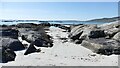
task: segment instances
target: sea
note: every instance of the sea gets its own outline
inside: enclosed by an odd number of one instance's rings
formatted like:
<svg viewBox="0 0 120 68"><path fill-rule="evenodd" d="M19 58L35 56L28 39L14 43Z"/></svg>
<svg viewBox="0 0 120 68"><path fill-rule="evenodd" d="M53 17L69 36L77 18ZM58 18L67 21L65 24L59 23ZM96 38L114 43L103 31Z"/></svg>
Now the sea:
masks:
<svg viewBox="0 0 120 68"><path fill-rule="evenodd" d="M48 22L51 24L69 24L67 25L71 24L69 25L76 24L74 25L81 24L103 24L108 22ZM15 24L13 25L20 23L33 23L40 24L42 22L35 22L31 21L33 22L0 22L0 25L4 25L3 24L8 25L12 25Z"/></svg>

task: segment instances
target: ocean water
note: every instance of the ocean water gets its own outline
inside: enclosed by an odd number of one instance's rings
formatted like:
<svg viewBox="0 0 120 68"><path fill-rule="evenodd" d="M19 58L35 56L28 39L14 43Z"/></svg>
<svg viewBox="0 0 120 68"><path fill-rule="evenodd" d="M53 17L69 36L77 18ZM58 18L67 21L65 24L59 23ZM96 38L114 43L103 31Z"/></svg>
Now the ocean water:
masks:
<svg viewBox="0 0 120 68"><path fill-rule="evenodd" d="M106 22L50 22L48 23L55 24L104 24ZM34 23L39 24L41 22L0 22L0 25L4 24L9 25L10 25L21 23Z"/></svg>
<svg viewBox="0 0 120 68"><path fill-rule="evenodd" d="M49 22L52 24L103 24L107 22L105 22Z"/></svg>
<svg viewBox="0 0 120 68"><path fill-rule="evenodd" d="M14 25L20 23L34 23L39 24L39 22L0 22L0 25L4 24L7 25Z"/></svg>

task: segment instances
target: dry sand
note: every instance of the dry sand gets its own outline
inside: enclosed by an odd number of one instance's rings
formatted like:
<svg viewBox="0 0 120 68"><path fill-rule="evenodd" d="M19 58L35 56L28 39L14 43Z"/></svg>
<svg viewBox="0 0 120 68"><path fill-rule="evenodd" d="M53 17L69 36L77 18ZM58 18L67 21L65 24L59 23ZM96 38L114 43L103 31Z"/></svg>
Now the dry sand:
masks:
<svg viewBox="0 0 120 68"><path fill-rule="evenodd" d="M0 63L0 65L7 66L118 66L118 56L116 55L107 56L103 55L95 54L91 51L88 49L81 46L77 44L72 43L74 42L68 42L70 41L63 43L62 42L64 41L58 38L62 38L66 37L67 39L68 33L66 32L61 32L65 30L63 30L59 28L53 27L52 26L48 32L48 34L52 36L53 37L54 45L52 48L43 48L41 47L42 52L37 53L33 53L26 56L24 54L25 50L20 51L16 51L17 56L15 60L16 61L7 62L9 63Z"/></svg>

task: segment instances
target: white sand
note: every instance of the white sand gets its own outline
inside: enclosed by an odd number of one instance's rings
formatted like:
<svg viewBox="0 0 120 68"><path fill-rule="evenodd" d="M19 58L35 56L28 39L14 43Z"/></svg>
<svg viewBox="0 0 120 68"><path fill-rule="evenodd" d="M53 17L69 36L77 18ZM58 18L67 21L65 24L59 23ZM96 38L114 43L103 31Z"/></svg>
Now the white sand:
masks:
<svg viewBox="0 0 120 68"><path fill-rule="evenodd" d="M7 66L118 66L118 56L116 55L107 56L95 54L96 56L92 56L90 55L94 55L94 53L90 51L90 50L79 45L75 44L71 42L68 42L62 43L62 40L58 39L58 37L67 37L68 34L66 32L62 32L63 30L59 28L52 27L52 29L51 27L49 32L48 30L48 34L52 36L53 36L54 44L55 45L51 48L41 48L42 52L37 53L33 53L26 56L24 54L25 50L19 51L16 52L17 56L15 60L16 61L12 61L7 63L0 63L0 65Z"/></svg>

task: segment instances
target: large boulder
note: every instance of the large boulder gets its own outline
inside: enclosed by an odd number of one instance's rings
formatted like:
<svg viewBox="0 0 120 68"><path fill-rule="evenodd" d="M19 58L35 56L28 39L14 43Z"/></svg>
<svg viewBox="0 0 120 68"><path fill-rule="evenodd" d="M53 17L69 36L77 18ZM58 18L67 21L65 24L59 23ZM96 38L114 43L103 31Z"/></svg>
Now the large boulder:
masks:
<svg viewBox="0 0 120 68"><path fill-rule="evenodd" d="M0 36L4 37L8 37L12 38L17 39L19 35L19 31L14 29L1 29L0 32Z"/></svg>
<svg viewBox="0 0 120 68"><path fill-rule="evenodd" d="M78 39L76 37L79 37L82 34L83 31L82 30L84 26L84 25L77 26L71 29L71 31L68 37L72 39ZM79 36L76 35L79 35ZM74 38L75 37L75 38Z"/></svg>
<svg viewBox="0 0 120 68"><path fill-rule="evenodd" d="M115 21L115 22L104 24L103 24L99 26L100 28L100 29L104 30L107 37L107 38L111 39L116 33L120 32L120 25L119 21Z"/></svg>
<svg viewBox="0 0 120 68"><path fill-rule="evenodd" d="M69 35L70 39L75 40L80 39L78 38L82 35L83 31L80 31L74 35L73 35L70 37Z"/></svg>
<svg viewBox="0 0 120 68"><path fill-rule="evenodd" d="M39 47L51 47L54 45L52 43L54 42L52 41L50 36L45 33L44 29L40 28L40 29L35 30L37 29L30 29L32 30L27 29L23 30L25 29L21 30L20 31L21 35L23 40L25 40L30 43L32 44L35 43L33 44Z"/></svg>
<svg viewBox="0 0 120 68"><path fill-rule="evenodd" d="M105 30L106 37L110 39L117 33L120 32L120 28L113 28L111 29Z"/></svg>
<svg viewBox="0 0 120 68"><path fill-rule="evenodd" d="M104 32L104 30L92 30L91 32L90 30L89 36L88 34L89 38L99 38L107 36L106 35Z"/></svg>
<svg viewBox="0 0 120 68"><path fill-rule="evenodd" d="M102 45L90 42L90 41L83 40L83 43L82 41L81 46L83 46L93 51L93 52L97 52L97 50L103 47Z"/></svg>
<svg viewBox="0 0 120 68"><path fill-rule="evenodd" d="M14 61L16 56L15 52L12 50L6 47L2 47L0 50L0 62L3 63L7 63L9 61ZM2 51L2 52L1 53L1 51Z"/></svg>
<svg viewBox="0 0 120 68"><path fill-rule="evenodd" d="M71 31L68 37L74 40L79 39L81 39L81 35L84 36L84 35L88 35L89 34L91 30L96 29L97 29L97 26L95 25L80 25L75 27L71 30Z"/></svg>
<svg viewBox="0 0 120 68"><path fill-rule="evenodd" d="M0 43L3 45L0 45L8 48L14 51L22 50L25 49L24 45L17 39L7 38L1 37L0 40L1 40Z"/></svg>
<svg viewBox="0 0 120 68"><path fill-rule="evenodd" d="M120 32L118 32L118 33L114 35L113 39L114 39L120 42Z"/></svg>
<svg viewBox="0 0 120 68"><path fill-rule="evenodd" d="M43 37L40 35L42 34L36 31L31 31L33 30L29 31L31 30L27 31L23 33L21 32L22 39L23 39L30 43L34 41L38 38L39 38Z"/></svg>
<svg viewBox="0 0 120 68"><path fill-rule="evenodd" d="M114 40L107 39L103 38L98 38L100 39L96 39L84 40L83 41L81 44L81 46L83 46L91 50L96 53L106 55L116 54L120 54L120 49L119 51L120 47L120 45L119 47L120 43Z"/></svg>
<svg viewBox="0 0 120 68"><path fill-rule="evenodd" d="M18 30L9 28L2 28L0 34L0 45L1 43L0 48L0 59L1 57L0 62L5 63L7 63L9 61L14 61L16 56L16 55L14 51L22 50L25 49L25 48L19 40L18 41L19 31Z"/></svg>
<svg viewBox="0 0 120 68"><path fill-rule="evenodd" d="M83 40L89 39L89 37L88 37L91 31L96 30L98 29L96 25L82 25L81 23L81 25L74 27L71 31L68 37L71 39L73 40L71 41L73 41L77 44L81 44Z"/></svg>

